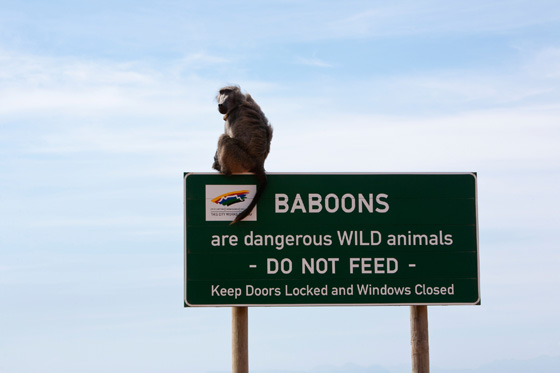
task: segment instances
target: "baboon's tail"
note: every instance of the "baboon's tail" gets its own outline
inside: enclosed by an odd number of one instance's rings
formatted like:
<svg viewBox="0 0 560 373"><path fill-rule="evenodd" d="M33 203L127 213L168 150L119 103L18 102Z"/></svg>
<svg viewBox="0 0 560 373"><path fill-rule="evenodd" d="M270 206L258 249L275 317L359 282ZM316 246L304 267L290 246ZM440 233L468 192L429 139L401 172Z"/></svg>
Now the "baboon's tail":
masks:
<svg viewBox="0 0 560 373"><path fill-rule="evenodd" d="M257 191L249 206L243 211L238 215L235 218L230 224L231 225L237 222L242 220L249 215L260 199L264 190L268 183L266 174L264 168L261 167L261 169L257 170L256 175L258 180Z"/></svg>

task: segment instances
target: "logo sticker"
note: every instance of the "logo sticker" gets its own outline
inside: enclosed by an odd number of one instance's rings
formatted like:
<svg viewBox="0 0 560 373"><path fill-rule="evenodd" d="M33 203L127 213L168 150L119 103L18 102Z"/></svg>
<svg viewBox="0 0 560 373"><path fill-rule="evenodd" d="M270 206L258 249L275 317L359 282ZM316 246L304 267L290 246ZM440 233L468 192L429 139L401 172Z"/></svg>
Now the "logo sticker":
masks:
<svg viewBox="0 0 560 373"><path fill-rule="evenodd" d="M206 185L206 221L232 221L235 217L249 206L256 192L256 185ZM256 208L243 220L250 221L257 221L257 212Z"/></svg>
<svg viewBox="0 0 560 373"><path fill-rule="evenodd" d="M221 195L213 199L212 200L213 203L218 204L224 206L228 206L241 202L245 201L249 192L248 190L243 190L239 191L229 192Z"/></svg>

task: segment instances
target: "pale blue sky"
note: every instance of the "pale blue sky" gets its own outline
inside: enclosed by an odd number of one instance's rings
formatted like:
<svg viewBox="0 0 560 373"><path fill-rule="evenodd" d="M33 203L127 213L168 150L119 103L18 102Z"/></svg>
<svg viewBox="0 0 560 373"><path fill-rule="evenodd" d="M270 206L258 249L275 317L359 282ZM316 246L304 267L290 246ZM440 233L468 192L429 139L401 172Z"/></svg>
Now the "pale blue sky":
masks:
<svg viewBox="0 0 560 373"><path fill-rule="evenodd" d="M212 372L230 370L230 309L183 309L183 275L182 176L184 171L209 171L223 122L213 99L218 88L228 83L239 84L256 98L276 130L266 169L272 172L478 172L482 306L429 307L431 360L434 373L478 368L497 361L516 359L539 365L549 355L557 372L560 361L560 290L558 227L560 172L560 4L556 1L266 1L0 1L0 372ZM408 307L260 308L250 310L250 359L252 371L312 372L318 366L381 366L396 373L410 366Z"/></svg>

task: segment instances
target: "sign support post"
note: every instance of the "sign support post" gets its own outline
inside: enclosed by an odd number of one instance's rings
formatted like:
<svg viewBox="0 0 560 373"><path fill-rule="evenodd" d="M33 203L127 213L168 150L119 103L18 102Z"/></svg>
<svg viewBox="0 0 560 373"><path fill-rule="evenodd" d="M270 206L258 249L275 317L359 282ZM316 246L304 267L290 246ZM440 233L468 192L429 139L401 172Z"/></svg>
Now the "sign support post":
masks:
<svg viewBox="0 0 560 373"><path fill-rule="evenodd" d="M232 373L249 373L248 365L248 307L232 307Z"/></svg>
<svg viewBox="0 0 560 373"><path fill-rule="evenodd" d="M429 373L429 342L427 305L413 306L410 306L411 338L412 373Z"/></svg>

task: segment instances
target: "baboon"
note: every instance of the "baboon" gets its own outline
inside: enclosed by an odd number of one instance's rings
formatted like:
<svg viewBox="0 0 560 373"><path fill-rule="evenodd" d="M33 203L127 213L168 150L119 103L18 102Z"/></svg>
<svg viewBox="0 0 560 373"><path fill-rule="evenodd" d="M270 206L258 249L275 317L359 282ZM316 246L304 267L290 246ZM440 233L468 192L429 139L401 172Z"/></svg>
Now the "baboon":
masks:
<svg viewBox="0 0 560 373"><path fill-rule="evenodd" d="M273 130L261 108L249 94L243 94L238 86L228 86L219 90L217 97L218 110L223 116L225 123L225 132L219 137L217 149L214 159L213 168L227 176L235 173L252 172L256 174L258 183L256 194L248 207L237 216L231 224L238 222L248 216L259 200L267 184L267 179L264 167L264 163L269 153Z"/></svg>

